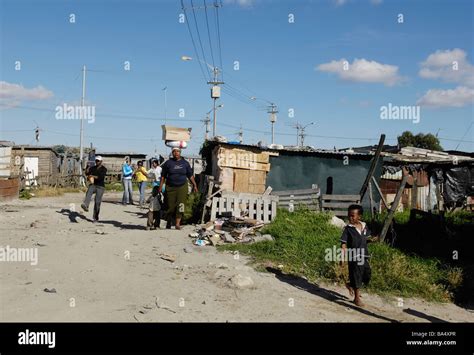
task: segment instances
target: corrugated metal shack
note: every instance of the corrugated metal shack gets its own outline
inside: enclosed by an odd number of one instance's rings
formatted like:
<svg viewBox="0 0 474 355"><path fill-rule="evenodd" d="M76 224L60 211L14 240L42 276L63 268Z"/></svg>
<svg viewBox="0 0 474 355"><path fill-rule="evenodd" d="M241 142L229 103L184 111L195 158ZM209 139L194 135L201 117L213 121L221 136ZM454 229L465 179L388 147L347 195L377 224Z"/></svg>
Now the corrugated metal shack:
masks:
<svg viewBox="0 0 474 355"><path fill-rule="evenodd" d="M206 174L214 176L215 180L219 181L222 189L236 192L263 193L266 187L271 186L274 191L279 191L301 189L309 189L316 185L321 188L321 193L328 194L359 194L361 187L368 172L373 154L369 153L343 152L313 149L309 147L288 147L278 150L249 145L224 143L213 141L207 141L201 155L206 159ZM382 164L381 160L376 169L374 176L378 178L381 172Z"/></svg>
<svg viewBox="0 0 474 355"><path fill-rule="evenodd" d="M406 186L403 192L402 199L398 207L399 210L416 208L425 211L441 210L464 206L472 208L471 198L474 194L474 158L464 155L456 155L443 152L411 147L406 147L401 149L399 153L385 153L383 171L380 184L381 191L388 203L392 202L399 188L403 175L409 175Z"/></svg>

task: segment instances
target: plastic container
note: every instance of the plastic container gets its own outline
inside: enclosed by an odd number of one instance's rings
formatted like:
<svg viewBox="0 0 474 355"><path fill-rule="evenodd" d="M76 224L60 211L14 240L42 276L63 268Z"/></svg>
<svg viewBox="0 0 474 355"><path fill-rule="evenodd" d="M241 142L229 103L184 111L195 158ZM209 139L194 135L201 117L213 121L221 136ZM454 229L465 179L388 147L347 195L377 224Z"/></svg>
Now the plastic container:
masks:
<svg viewBox="0 0 474 355"><path fill-rule="evenodd" d="M187 142L185 141L165 141L165 145L172 148L178 148L185 149L187 146Z"/></svg>

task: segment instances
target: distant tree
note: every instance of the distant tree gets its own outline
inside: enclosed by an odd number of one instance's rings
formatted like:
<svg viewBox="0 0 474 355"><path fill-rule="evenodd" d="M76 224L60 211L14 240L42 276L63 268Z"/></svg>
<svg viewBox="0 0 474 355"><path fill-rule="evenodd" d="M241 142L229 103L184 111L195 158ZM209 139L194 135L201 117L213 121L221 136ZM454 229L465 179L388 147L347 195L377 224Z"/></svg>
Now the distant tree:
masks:
<svg viewBox="0 0 474 355"><path fill-rule="evenodd" d="M432 134L428 133L428 134L419 133L415 135L409 131L404 131L401 135L397 137L400 148L409 146L431 150L442 151L443 149L438 138Z"/></svg>
<svg viewBox="0 0 474 355"><path fill-rule="evenodd" d="M57 145L53 146L53 151L54 149L57 153L62 154L66 151L67 147L68 146L62 145Z"/></svg>

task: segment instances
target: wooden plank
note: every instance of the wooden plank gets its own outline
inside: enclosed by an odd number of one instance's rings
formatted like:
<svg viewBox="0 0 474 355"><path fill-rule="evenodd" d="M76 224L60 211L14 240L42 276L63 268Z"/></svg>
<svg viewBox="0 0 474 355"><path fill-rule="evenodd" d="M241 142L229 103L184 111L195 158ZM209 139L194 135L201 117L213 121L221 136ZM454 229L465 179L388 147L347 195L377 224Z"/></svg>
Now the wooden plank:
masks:
<svg viewBox="0 0 474 355"><path fill-rule="evenodd" d="M256 200L254 199L250 199L249 202L249 218L255 219L255 206Z"/></svg>
<svg viewBox="0 0 474 355"><path fill-rule="evenodd" d="M332 212L335 216L340 217L347 217L347 211L337 210L333 210L335 211L329 211Z"/></svg>
<svg viewBox="0 0 474 355"><path fill-rule="evenodd" d="M373 220L374 216L374 203L373 196L372 185L371 181L369 181L368 186L369 195L370 209L371 217Z"/></svg>
<svg viewBox="0 0 474 355"><path fill-rule="evenodd" d="M256 217L254 217L258 220L262 220L262 216L263 212L262 207L263 202L262 199L257 199L256 202Z"/></svg>
<svg viewBox="0 0 474 355"><path fill-rule="evenodd" d="M380 241L384 241L386 234L388 231L389 226L391 225L394 215L398 207L399 202L403 193L406 183L408 179L408 174L404 175L401 184L393 202L383 226L382 230L380 234Z"/></svg>
<svg viewBox="0 0 474 355"><path fill-rule="evenodd" d="M387 210L389 209L388 205L378 184L375 178L373 177L372 176L372 181L376 189L380 196L382 201L384 204Z"/></svg>
<svg viewBox="0 0 474 355"><path fill-rule="evenodd" d="M240 203L240 199L236 197L228 197L229 199L232 198L233 202L233 216L235 217L239 217L241 216L241 212L239 204Z"/></svg>
<svg viewBox="0 0 474 355"><path fill-rule="evenodd" d="M264 195L270 195L270 194L272 191L272 187L270 186L268 186L263 194Z"/></svg>
<svg viewBox="0 0 474 355"><path fill-rule="evenodd" d="M367 175L359 193L360 197L359 199L362 200L366 192L369 182L370 182L373 175L382 151L385 138L385 134L381 134L378 145L377 149L373 158Z"/></svg>
<svg viewBox="0 0 474 355"><path fill-rule="evenodd" d="M271 220L273 221L275 219L277 212L277 205L276 201L272 201L271 204Z"/></svg>
<svg viewBox="0 0 474 355"><path fill-rule="evenodd" d="M249 184L248 187L249 192L252 193L256 194L261 195L265 192L265 184Z"/></svg>
<svg viewBox="0 0 474 355"><path fill-rule="evenodd" d="M240 204L241 215L245 215L246 212L248 212L248 208L247 203L248 205L248 199L246 198L240 198L240 200L239 204Z"/></svg>
<svg viewBox="0 0 474 355"><path fill-rule="evenodd" d="M272 195L284 196L289 195L305 195L318 194L319 192L319 188L317 189L300 189L296 190L276 191L272 191Z"/></svg>
<svg viewBox="0 0 474 355"><path fill-rule="evenodd" d="M271 202L272 201L267 200L263 200L263 219L264 223L268 223L269 221L269 206Z"/></svg>
<svg viewBox="0 0 474 355"><path fill-rule="evenodd" d="M233 169L234 171L234 182L233 191L238 192L249 192L249 186L248 188L249 182L249 170L239 169Z"/></svg>
<svg viewBox="0 0 474 355"><path fill-rule="evenodd" d="M324 202L323 200L322 204L323 208L346 208L353 203L351 202Z"/></svg>
<svg viewBox="0 0 474 355"><path fill-rule="evenodd" d="M222 197L220 197L218 203L218 208L219 214L225 212L226 212L224 208L224 203L225 199Z"/></svg>
<svg viewBox="0 0 474 355"><path fill-rule="evenodd" d="M358 195L329 195L323 194L321 198L323 200L329 200L348 201L360 201L360 196Z"/></svg>
<svg viewBox="0 0 474 355"><path fill-rule="evenodd" d="M311 205L319 205L319 201L315 200L288 200L284 201L280 201L278 202L278 206L281 206L286 207L290 205L291 204L295 205L293 206L304 205L308 206Z"/></svg>
<svg viewBox="0 0 474 355"><path fill-rule="evenodd" d="M307 201L318 200L318 195L314 194L312 195L299 195L295 196L291 195L287 196L279 196L279 201L298 200L305 200Z"/></svg>
<svg viewBox="0 0 474 355"><path fill-rule="evenodd" d="M217 210L217 206L219 198L215 197L213 199L212 197L212 202L211 213L210 220L212 221L216 219Z"/></svg>
<svg viewBox="0 0 474 355"><path fill-rule="evenodd" d="M263 199L278 201L280 197L271 195L265 196L261 195L263 194L243 193L239 193L231 191L225 190L226 191L222 191L222 196L224 197L228 196L240 198L247 198L247 199L251 198L255 199L260 198L265 198Z"/></svg>
<svg viewBox="0 0 474 355"><path fill-rule="evenodd" d="M250 170L248 176L248 184L263 185L265 185L266 179L266 172L264 171L256 171Z"/></svg>

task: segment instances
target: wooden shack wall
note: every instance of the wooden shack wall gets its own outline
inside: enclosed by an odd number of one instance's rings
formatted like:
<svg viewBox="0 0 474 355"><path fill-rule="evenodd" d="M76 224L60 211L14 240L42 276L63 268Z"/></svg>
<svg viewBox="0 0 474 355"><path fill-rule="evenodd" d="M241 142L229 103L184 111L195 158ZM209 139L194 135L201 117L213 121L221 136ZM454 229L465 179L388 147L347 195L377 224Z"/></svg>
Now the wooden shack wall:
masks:
<svg viewBox="0 0 474 355"><path fill-rule="evenodd" d="M13 147L11 157L12 175L20 175L24 162L25 157L38 157L38 176L42 177L49 176L55 178L59 175L59 158L57 154L52 150L48 149L27 149L20 147ZM16 156L20 156L20 164L17 164Z"/></svg>
<svg viewBox="0 0 474 355"><path fill-rule="evenodd" d="M212 174L219 183L221 189L229 191L248 193L262 194L265 190L266 186L266 177L269 170L270 172L270 165L269 161L270 153L256 148L252 149L241 147L228 147L216 146L212 153Z"/></svg>

